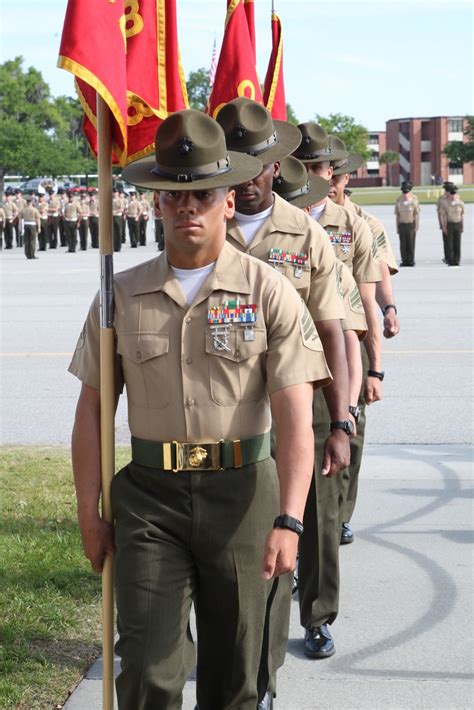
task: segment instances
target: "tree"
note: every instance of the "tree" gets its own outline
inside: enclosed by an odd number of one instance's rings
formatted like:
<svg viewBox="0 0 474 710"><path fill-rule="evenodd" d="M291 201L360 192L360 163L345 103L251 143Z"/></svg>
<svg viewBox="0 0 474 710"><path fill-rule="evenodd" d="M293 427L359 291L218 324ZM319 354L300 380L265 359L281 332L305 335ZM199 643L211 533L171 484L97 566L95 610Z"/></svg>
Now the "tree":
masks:
<svg viewBox="0 0 474 710"><path fill-rule="evenodd" d="M387 150L379 157L379 162L388 166L388 178L389 176L388 184L391 185L393 184L392 175L391 165L399 162L400 154L394 151Z"/></svg>
<svg viewBox="0 0 474 710"><path fill-rule="evenodd" d="M67 97L52 98L48 84L44 81L40 72L32 67L24 71L22 57L17 57L0 65L0 193L3 193L4 178L8 171L27 176L70 174L77 172L91 172L95 166L89 155L85 140L80 131L82 112L77 100Z"/></svg>
<svg viewBox="0 0 474 710"><path fill-rule="evenodd" d="M447 143L443 150L443 152L449 159L451 163L464 164L462 163L474 162L474 116L466 116L467 125L463 132L468 140L463 142L459 141L451 141Z"/></svg>
<svg viewBox="0 0 474 710"><path fill-rule="evenodd" d="M367 138L368 130L362 125L356 123L354 118L338 113L334 114L330 114L327 118L316 114L316 121L325 129L328 134L335 134L344 141L347 150L359 154L366 160L370 157L370 152L367 148Z"/></svg>
<svg viewBox="0 0 474 710"><path fill-rule="evenodd" d="M287 103L286 105L287 115L287 121L292 124L297 125L299 124L299 121L291 105L292 104Z"/></svg>
<svg viewBox="0 0 474 710"><path fill-rule="evenodd" d="M204 111L210 94L211 88L209 84L209 71L202 67L189 73L186 85L190 107L199 110Z"/></svg>

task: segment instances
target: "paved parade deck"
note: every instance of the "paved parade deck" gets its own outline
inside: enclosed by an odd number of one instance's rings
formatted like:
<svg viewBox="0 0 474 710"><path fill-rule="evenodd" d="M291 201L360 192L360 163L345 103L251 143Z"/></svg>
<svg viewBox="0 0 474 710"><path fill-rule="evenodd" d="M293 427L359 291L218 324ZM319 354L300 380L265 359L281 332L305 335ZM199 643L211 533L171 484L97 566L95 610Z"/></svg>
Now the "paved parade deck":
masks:
<svg viewBox="0 0 474 710"><path fill-rule="evenodd" d="M337 652L331 659L311 661L304 658L297 602L293 602L289 645L286 663L279 675L279 690L275 710L431 709L466 709L474 706L472 635L473 626L472 525L472 367L473 205L467 206L461 268L450 268L441 263L442 247L434 206L424 205L421 213L415 267L403 269L393 282L402 330L397 339L383 342L384 401L369 408L366 453L362 467L359 498L354 519L355 543L341 549L341 613L332 628ZM99 261L97 252L64 253L64 249L39 254L39 261L27 261L19 248L0 254L2 315L1 370L2 413L1 444L66 444L69 440L79 383L65 371L90 302L99 284ZM68 710L98 710L101 706L100 662L91 669L64 707ZM114 258L116 272L155 255L155 247L150 238L148 247L131 250L128 245ZM368 208L388 225L396 255L399 247L393 237L393 207ZM117 418L117 442L128 443L125 403L121 403ZM183 708L194 708L194 679L186 685Z"/></svg>

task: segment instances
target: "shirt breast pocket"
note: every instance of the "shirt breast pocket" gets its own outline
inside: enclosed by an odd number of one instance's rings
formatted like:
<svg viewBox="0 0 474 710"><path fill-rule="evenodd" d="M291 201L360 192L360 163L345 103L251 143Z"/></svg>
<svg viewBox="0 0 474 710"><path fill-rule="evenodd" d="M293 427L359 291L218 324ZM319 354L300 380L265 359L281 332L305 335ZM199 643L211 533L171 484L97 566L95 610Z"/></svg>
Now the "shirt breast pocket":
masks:
<svg viewBox="0 0 474 710"><path fill-rule="evenodd" d="M164 408L169 405L170 397L169 334L136 332L126 333L117 332L117 352L122 356L122 365L127 392L127 396L136 406L158 409Z"/></svg>
<svg viewBox="0 0 474 710"><path fill-rule="evenodd" d="M310 276L311 272L310 267L306 267L288 264L280 271L292 284L297 291L308 288L310 284Z"/></svg>
<svg viewBox="0 0 474 710"><path fill-rule="evenodd" d="M224 339L220 336L221 348L223 343L228 347L221 349L216 349L216 343L212 332L206 333L206 351L208 362L211 398L216 404L225 406L238 404L240 402L258 401L263 397L266 385L265 355L267 348L266 328L249 328L247 332L253 336L253 340L245 340L245 328L241 325L229 327L229 336Z"/></svg>
<svg viewBox="0 0 474 710"><path fill-rule="evenodd" d="M352 243L348 244L335 244L335 255L340 261L345 262L351 261L352 257Z"/></svg>

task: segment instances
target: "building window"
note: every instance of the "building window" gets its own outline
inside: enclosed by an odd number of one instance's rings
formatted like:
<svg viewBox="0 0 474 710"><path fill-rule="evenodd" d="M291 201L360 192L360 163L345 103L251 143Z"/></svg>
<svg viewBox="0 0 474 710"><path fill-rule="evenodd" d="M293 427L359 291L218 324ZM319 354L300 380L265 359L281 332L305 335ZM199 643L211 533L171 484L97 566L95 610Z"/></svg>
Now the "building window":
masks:
<svg viewBox="0 0 474 710"><path fill-rule="evenodd" d="M373 144L377 144L379 143L379 139L378 135L374 134L369 134L368 137L368 143L369 145Z"/></svg>
<svg viewBox="0 0 474 710"><path fill-rule="evenodd" d="M423 121L421 125L421 140L430 140L431 138L431 127L430 122L426 121Z"/></svg>
<svg viewBox="0 0 474 710"><path fill-rule="evenodd" d="M464 120L461 118L456 118L454 119L448 119L448 132L451 133L461 133L463 132L464 124Z"/></svg>
<svg viewBox="0 0 474 710"><path fill-rule="evenodd" d="M431 160L431 152L422 152L421 155L421 162L430 162Z"/></svg>
<svg viewBox="0 0 474 710"><path fill-rule="evenodd" d="M368 169L367 172L368 177L378 177L379 175L379 170L377 169Z"/></svg>

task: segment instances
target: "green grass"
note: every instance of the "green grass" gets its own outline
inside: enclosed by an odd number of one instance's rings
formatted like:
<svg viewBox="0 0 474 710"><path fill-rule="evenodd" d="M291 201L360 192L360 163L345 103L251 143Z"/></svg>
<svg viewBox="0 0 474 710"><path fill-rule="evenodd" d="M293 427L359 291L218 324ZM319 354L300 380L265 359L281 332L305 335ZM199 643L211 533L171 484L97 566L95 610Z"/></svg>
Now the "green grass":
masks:
<svg viewBox="0 0 474 710"><path fill-rule="evenodd" d="M358 204L363 205L394 205L397 198L401 193L399 188L382 187L374 188L353 188L351 199ZM418 198L420 204L435 204L443 192L442 187L430 187L415 187L413 191ZM463 202L468 203L474 202L474 186L470 185L465 185L459 189L458 194Z"/></svg>
<svg viewBox="0 0 474 710"><path fill-rule="evenodd" d="M0 451L0 668L0 708L28 710L61 707L71 689L79 680L87 668L100 653L101 635L100 612L100 577L94 574L83 554L76 518L76 510L69 451L65 448L25 447L3 447ZM117 466L123 465L129 457L128 448L117 450Z"/></svg>

